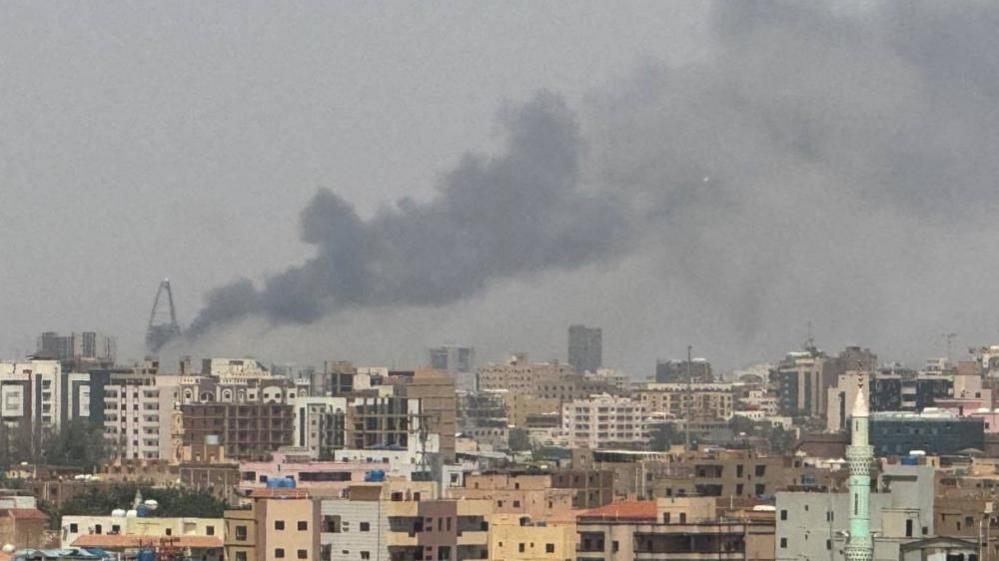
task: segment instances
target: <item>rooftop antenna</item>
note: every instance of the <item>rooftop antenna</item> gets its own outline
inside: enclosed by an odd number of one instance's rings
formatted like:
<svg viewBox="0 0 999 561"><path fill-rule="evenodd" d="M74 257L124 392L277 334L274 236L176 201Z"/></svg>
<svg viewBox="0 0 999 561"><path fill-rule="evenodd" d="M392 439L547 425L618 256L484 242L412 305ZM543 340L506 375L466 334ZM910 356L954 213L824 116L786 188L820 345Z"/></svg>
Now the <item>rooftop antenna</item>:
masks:
<svg viewBox="0 0 999 561"><path fill-rule="evenodd" d="M946 357L949 364L951 362L952 348L952 344L957 335L956 333L950 332L942 335L946 342Z"/></svg>
<svg viewBox="0 0 999 561"><path fill-rule="evenodd" d="M177 322L175 306L169 279L164 279L159 284L150 315L145 339L147 350L152 353L156 353L168 342L182 333ZM161 298L165 301L166 309L162 309Z"/></svg>
<svg viewBox="0 0 999 561"><path fill-rule="evenodd" d="M813 351L815 349L815 345L813 331L813 325L811 319L807 323L806 340L805 338L804 346L805 350L809 351Z"/></svg>
<svg viewBox="0 0 999 561"><path fill-rule="evenodd" d="M687 452L691 450L690 428L691 416L691 402L693 398L692 386L693 382L692 365L692 345L687 345L687 376L688 382L687 386L686 407L685 438L685 444Z"/></svg>

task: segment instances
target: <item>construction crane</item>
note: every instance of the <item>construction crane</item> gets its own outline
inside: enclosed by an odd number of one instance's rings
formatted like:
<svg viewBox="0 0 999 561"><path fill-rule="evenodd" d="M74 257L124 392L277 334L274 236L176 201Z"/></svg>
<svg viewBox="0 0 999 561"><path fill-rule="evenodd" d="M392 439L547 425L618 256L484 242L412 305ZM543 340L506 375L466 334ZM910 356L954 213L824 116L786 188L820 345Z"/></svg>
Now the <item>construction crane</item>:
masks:
<svg viewBox="0 0 999 561"><path fill-rule="evenodd" d="M173 296L169 279L165 279L160 282L154 301L150 315L145 339L147 350L152 353L156 353L168 342L181 334L181 330L177 321ZM163 302L168 306L166 310L162 309Z"/></svg>

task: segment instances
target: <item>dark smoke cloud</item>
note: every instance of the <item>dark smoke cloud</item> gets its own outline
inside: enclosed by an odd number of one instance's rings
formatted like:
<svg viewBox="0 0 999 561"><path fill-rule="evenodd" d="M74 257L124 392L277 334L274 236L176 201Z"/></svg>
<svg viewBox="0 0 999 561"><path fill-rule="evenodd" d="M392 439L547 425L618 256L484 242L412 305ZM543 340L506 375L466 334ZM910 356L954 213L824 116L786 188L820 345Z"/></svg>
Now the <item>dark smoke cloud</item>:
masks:
<svg viewBox="0 0 999 561"><path fill-rule="evenodd" d="M198 335L217 325L260 313L278 323L310 323L334 311L352 307L446 304L483 290L491 281L548 269L572 269L596 259L606 258L629 229L614 195L587 193L580 183L580 165L583 148L576 120L560 97L543 92L524 105L504 110L499 119L508 134L504 153L494 158L470 153L444 179L436 198L424 204L406 198L362 221L351 205L329 190L320 190L301 214L302 240L316 246L316 256L304 264L270 277L259 290L246 278L213 291L189 332Z"/></svg>
<svg viewBox="0 0 999 561"><path fill-rule="evenodd" d="M730 364L738 354L782 351L811 319L819 331L841 342L869 342L891 352L908 352L947 331L994 336L995 321L988 309L999 303L989 282L999 271L984 254L999 240L993 215L999 208L999 32L999 4L981 2L842 3L741 1L716 3L711 21L711 42L702 60L680 67L650 62L613 87L592 94L574 117L556 96L547 93L501 116L510 137L504 154L491 158L471 154L447 176L438 196L429 203L403 201L365 221L332 192L320 192L303 214L304 238L318 248L314 260L269 279L259 291L244 281L214 292L195 324L195 332L253 313L280 322L307 322L347 307L447 304L480 292L493 281L556 268L600 279L587 265L630 254L643 293L623 288L614 309L619 325L603 325L630 353L651 362L660 340L710 328L709 338L726 344ZM571 321L602 294L596 289L551 312ZM658 281L672 299L656 299Z"/></svg>

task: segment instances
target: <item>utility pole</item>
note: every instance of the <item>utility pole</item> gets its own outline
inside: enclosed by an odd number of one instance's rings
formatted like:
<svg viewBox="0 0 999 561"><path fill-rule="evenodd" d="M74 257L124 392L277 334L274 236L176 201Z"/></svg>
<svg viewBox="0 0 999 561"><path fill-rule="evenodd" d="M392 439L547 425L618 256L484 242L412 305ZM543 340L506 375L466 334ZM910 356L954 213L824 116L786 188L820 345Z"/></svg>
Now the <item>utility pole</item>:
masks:
<svg viewBox="0 0 999 561"><path fill-rule="evenodd" d="M685 443L687 452L691 450L690 427L691 418L692 392L693 377L692 372L692 345L687 345L687 376L688 380L687 389L685 418Z"/></svg>

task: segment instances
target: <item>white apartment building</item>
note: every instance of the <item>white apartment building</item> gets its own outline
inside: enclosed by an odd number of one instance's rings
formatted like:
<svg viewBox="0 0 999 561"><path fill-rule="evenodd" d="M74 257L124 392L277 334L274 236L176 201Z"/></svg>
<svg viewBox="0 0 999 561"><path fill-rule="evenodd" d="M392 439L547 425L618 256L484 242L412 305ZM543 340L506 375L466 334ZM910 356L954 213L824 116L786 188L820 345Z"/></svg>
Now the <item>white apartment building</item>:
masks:
<svg viewBox="0 0 999 561"><path fill-rule="evenodd" d="M562 411L562 439L569 447L596 449L626 445L644 445L649 437L647 410L644 404L626 397L618 397L607 394L602 394L585 399L579 399L564 403Z"/></svg>
<svg viewBox="0 0 999 561"><path fill-rule="evenodd" d="M57 430L66 422L77 417L88 417L90 410L90 375L86 373L63 373L60 363L55 360L29 360L21 361L0 362L0 419L11 426L29 423L32 427L47 430Z"/></svg>
<svg viewBox="0 0 999 561"><path fill-rule="evenodd" d="M154 376L140 375L123 379L114 384L105 386L104 407L105 436L109 443L112 457L123 459L170 459L174 457L174 440L172 436L172 415L179 401L179 376L158 375Z"/></svg>

